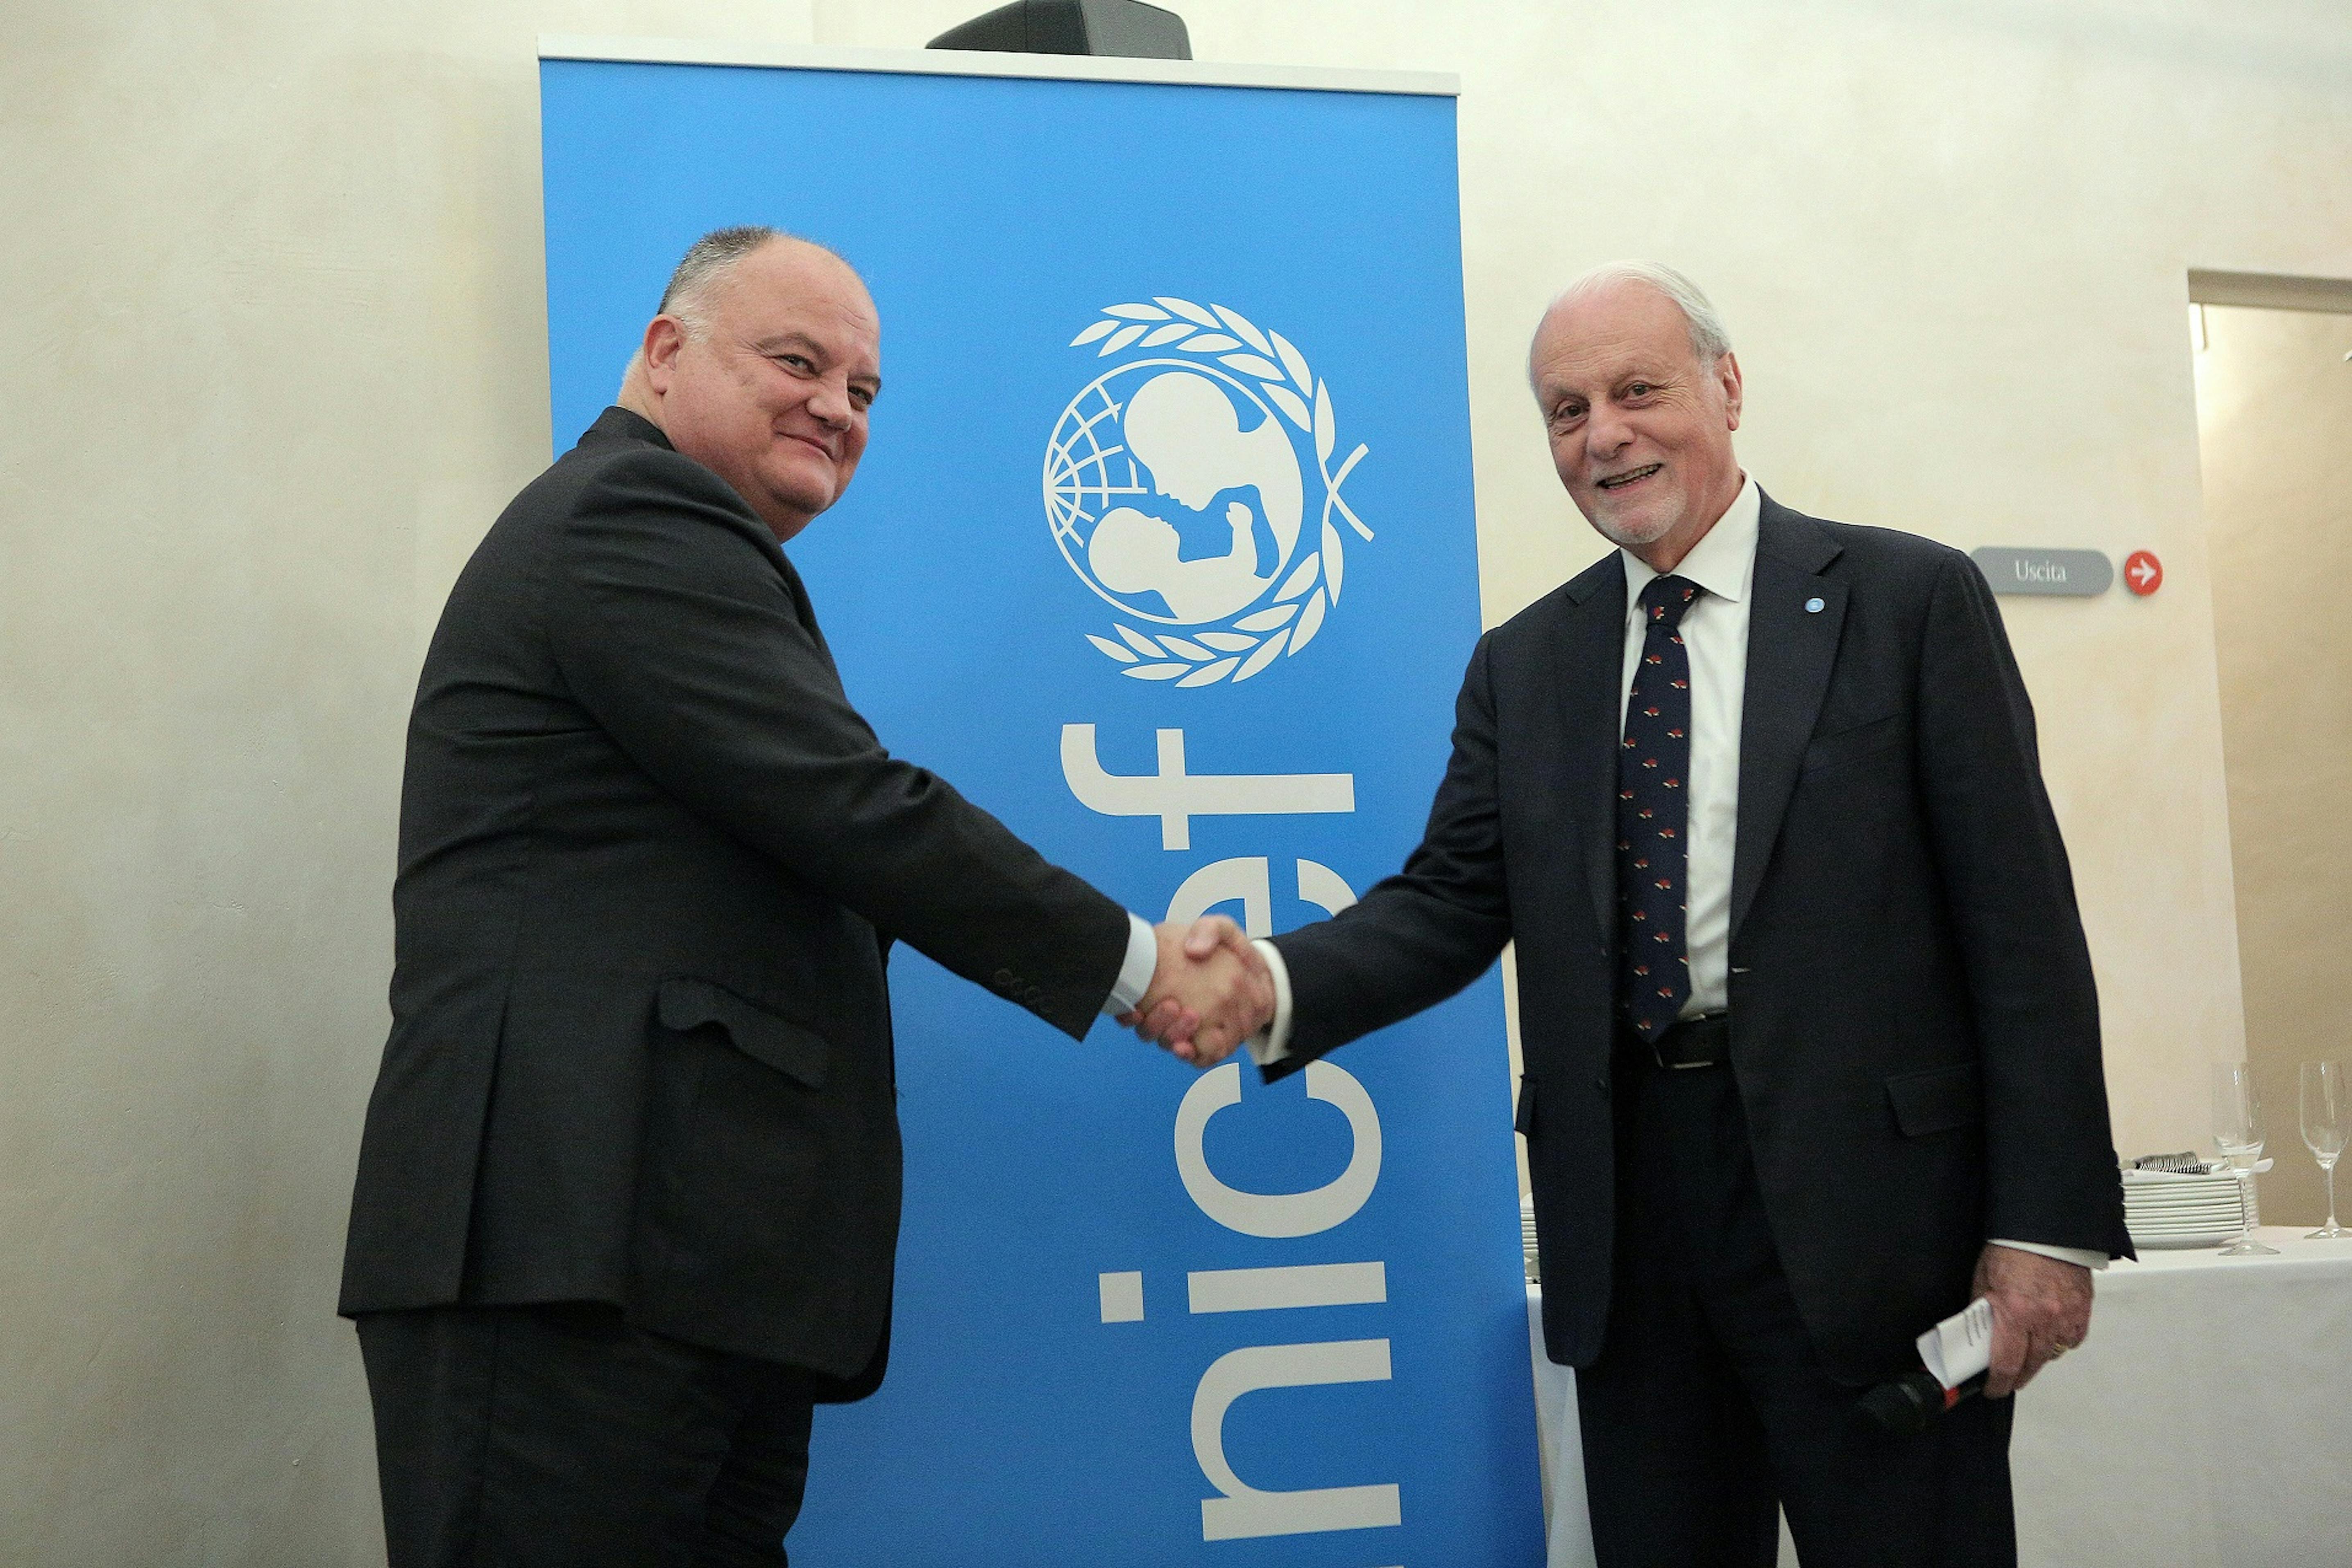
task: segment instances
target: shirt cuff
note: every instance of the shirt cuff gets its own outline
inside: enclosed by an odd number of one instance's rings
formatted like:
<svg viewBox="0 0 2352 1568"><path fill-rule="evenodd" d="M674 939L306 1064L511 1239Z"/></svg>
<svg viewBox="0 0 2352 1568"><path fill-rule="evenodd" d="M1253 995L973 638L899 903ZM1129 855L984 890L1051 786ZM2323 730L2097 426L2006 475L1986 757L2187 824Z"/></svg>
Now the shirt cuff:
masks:
<svg viewBox="0 0 2352 1568"><path fill-rule="evenodd" d="M1103 1015L1118 1017L1134 1010L1148 992L1158 964L1157 937L1152 925L1130 911L1130 933L1127 953L1117 981L1102 1008Z"/></svg>
<svg viewBox="0 0 2352 1568"><path fill-rule="evenodd" d="M1293 996L1286 963L1276 947L1265 939L1254 939L1254 946L1267 964L1276 997L1274 1016L1268 1026L1244 1042L1255 1062L1262 1068L1286 1058L1292 1027Z"/></svg>
<svg viewBox="0 0 2352 1568"><path fill-rule="evenodd" d="M1998 1238L1991 1238L1989 1244L2050 1258L2095 1270L2105 1270L2110 1262L2110 1256L2101 1251Z"/></svg>

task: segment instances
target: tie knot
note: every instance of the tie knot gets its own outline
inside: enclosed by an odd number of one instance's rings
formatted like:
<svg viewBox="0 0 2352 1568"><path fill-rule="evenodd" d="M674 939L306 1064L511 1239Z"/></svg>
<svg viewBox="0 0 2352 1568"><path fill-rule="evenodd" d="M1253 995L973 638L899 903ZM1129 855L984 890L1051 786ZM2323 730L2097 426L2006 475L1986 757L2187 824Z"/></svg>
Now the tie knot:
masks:
<svg viewBox="0 0 2352 1568"><path fill-rule="evenodd" d="M1702 591L1697 584L1670 574L1655 577L1643 590L1640 599L1646 625L1662 625L1668 630L1675 629Z"/></svg>

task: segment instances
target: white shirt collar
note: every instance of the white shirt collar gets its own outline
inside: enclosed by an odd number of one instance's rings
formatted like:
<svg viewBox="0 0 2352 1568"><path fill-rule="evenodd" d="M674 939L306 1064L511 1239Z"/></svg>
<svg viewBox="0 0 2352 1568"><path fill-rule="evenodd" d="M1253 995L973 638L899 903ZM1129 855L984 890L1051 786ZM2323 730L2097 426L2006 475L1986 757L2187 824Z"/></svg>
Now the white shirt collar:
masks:
<svg viewBox="0 0 2352 1568"><path fill-rule="evenodd" d="M1729 507L1675 568L1675 574L1695 583L1713 596L1734 602L1744 602L1751 585L1760 513L1760 494L1752 477L1743 475L1742 486ZM1630 551L1621 550L1626 574L1629 616L1637 605L1642 592L1659 574Z"/></svg>

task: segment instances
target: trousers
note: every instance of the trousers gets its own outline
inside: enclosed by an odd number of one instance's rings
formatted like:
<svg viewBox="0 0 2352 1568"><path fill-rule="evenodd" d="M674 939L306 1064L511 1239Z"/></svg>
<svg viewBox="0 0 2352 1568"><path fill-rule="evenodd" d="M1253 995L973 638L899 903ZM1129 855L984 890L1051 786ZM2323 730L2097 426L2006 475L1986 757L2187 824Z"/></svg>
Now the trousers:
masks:
<svg viewBox="0 0 2352 1568"><path fill-rule="evenodd" d="M455 1306L362 1314L356 1324L373 1407L389 1568L781 1568L787 1561L783 1538L802 1507L813 1404L809 1376L793 1367L705 1349L632 1327L618 1308L592 1302L513 1307Z"/></svg>
<svg viewBox="0 0 2352 1568"><path fill-rule="evenodd" d="M1855 1407L1861 1390L1837 1383L1822 1367L1780 1268L1759 1187L1737 1081L1728 1065L1677 1071L1622 1051L1615 1069L1616 1226L1611 1307L1599 1358L1578 1373L1579 1415L1596 1556L1601 1568L1773 1568L1781 1511L1805 1568L2014 1568L2015 1541L2008 1458L2011 1401L1969 1400L1919 1436L1894 1436L1871 1424Z"/></svg>

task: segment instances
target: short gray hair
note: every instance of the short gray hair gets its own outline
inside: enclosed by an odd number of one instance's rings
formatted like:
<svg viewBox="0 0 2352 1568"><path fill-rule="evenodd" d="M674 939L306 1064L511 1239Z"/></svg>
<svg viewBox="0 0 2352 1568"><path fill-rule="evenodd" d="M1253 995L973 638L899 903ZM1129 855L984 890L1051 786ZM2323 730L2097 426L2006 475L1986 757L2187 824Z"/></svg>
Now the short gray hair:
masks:
<svg viewBox="0 0 2352 1568"><path fill-rule="evenodd" d="M748 224L727 226L706 233L690 246L673 272L664 291L656 313L667 313L684 322L689 333L698 337L704 329L701 303L709 287L740 261L775 240L810 245L840 261L839 254L825 246L767 225Z"/></svg>
<svg viewBox="0 0 2352 1568"><path fill-rule="evenodd" d="M728 228L715 228L688 247L663 292L656 315L675 315L692 336L703 335L703 294L728 268L769 242L789 237L780 228L771 228L765 224L735 224Z"/></svg>
<svg viewBox="0 0 2352 1568"><path fill-rule="evenodd" d="M1659 263L1626 259L1597 267L1578 277L1556 296L1545 312L1545 320L1561 304L1617 284L1633 283L1643 285L1666 297L1685 316L1693 353L1702 367L1711 369L1732 347L1722 319L1699 287L1682 272Z"/></svg>

